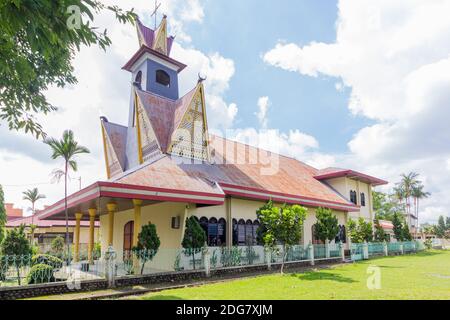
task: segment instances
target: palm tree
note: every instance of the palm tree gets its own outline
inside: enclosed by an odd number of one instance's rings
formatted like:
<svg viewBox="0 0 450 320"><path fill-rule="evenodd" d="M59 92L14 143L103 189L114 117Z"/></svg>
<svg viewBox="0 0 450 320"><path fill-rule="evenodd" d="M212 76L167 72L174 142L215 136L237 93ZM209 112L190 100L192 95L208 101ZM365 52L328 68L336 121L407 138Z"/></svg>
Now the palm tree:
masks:
<svg viewBox="0 0 450 320"><path fill-rule="evenodd" d="M414 172L410 172L410 173L401 175L401 181L398 185L398 186L403 192L403 196L405 201L406 207L406 212L408 216L409 224L411 223L410 214L410 210L411 204L410 202L413 188L420 184L420 181L418 180L419 174Z"/></svg>
<svg viewBox="0 0 450 320"><path fill-rule="evenodd" d="M34 224L35 207L35 203L40 200L46 198L46 196L42 194L40 194L38 188L32 188L34 189L29 189L23 192L23 200L26 200L31 202L32 215L30 228L31 230L31 243L33 243L34 239L34 232L36 228Z"/></svg>
<svg viewBox="0 0 450 320"><path fill-rule="evenodd" d="M57 140L53 138L48 138L44 140L44 143L50 146L52 150L52 159L56 159L60 158L64 159L64 169L65 191L64 204L65 202L65 211L66 233L67 258L69 259L70 253L68 223L67 193L67 183L69 166L73 171L77 171L77 163L74 159L76 155L84 153L91 153L86 147L78 145L78 142L75 141L73 132L71 130L67 130L63 132L63 136L61 140Z"/></svg>
<svg viewBox="0 0 450 320"><path fill-rule="evenodd" d="M417 221L418 226L419 224L419 203L420 199L428 198L431 194L429 192L425 192L424 189L424 185L420 183L417 184L417 185L413 187L411 195L414 199L414 202L415 214Z"/></svg>

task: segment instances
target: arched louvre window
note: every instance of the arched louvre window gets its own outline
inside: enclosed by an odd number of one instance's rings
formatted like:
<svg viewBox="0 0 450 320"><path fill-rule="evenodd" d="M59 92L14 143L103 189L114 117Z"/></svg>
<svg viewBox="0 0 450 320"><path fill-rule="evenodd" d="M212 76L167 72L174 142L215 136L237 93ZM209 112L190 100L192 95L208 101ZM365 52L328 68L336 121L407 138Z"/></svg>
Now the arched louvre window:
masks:
<svg viewBox="0 0 450 320"><path fill-rule="evenodd" d="M350 202L355 203L353 204L357 205L357 192L352 190L350 192Z"/></svg>
<svg viewBox="0 0 450 320"><path fill-rule="evenodd" d="M238 245L245 245L246 229L245 221L242 219L241 218L238 222Z"/></svg>
<svg viewBox="0 0 450 320"><path fill-rule="evenodd" d="M365 193L361 193L360 195L361 199L361 206L365 206L366 205L365 198Z"/></svg>
<svg viewBox="0 0 450 320"><path fill-rule="evenodd" d="M220 218L218 224L218 237L217 246L227 245L226 244L226 221L224 218Z"/></svg>
<svg viewBox="0 0 450 320"><path fill-rule="evenodd" d="M170 87L170 77L168 73L163 70L157 70L156 73L156 82L166 87Z"/></svg>
<svg viewBox="0 0 450 320"><path fill-rule="evenodd" d="M139 71L136 76L135 79L134 84L138 86L139 89L141 89L142 83L142 71Z"/></svg>
<svg viewBox="0 0 450 320"><path fill-rule="evenodd" d="M238 244L238 221L235 219L233 219L232 222L232 242L233 246L237 246Z"/></svg>
<svg viewBox="0 0 450 320"><path fill-rule="evenodd" d="M337 235L335 239L336 244L337 243L342 242L342 243L346 243L346 229L344 225L339 225L339 230Z"/></svg>
<svg viewBox="0 0 450 320"><path fill-rule="evenodd" d="M251 220L247 220L246 222L245 233L245 244L248 245L253 245L254 234L253 231L253 224Z"/></svg>
<svg viewBox="0 0 450 320"><path fill-rule="evenodd" d="M217 246L218 238L218 222L216 218L212 218L209 220L208 227L208 246L215 247L213 246Z"/></svg>
<svg viewBox="0 0 450 320"><path fill-rule="evenodd" d="M253 244L256 245L260 245L257 242L257 232L260 225L259 221L257 220L256 219L253 223Z"/></svg>
<svg viewBox="0 0 450 320"><path fill-rule="evenodd" d="M201 219L200 217L199 223L203 230L204 230L205 234L207 237L208 240L208 219L206 217L202 217Z"/></svg>
<svg viewBox="0 0 450 320"><path fill-rule="evenodd" d="M134 230L134 221L129 221L129 222L125 224L124 228L123 245L123 251L124 259L127 259L131 257L131 252L133 244Z"/></svg>

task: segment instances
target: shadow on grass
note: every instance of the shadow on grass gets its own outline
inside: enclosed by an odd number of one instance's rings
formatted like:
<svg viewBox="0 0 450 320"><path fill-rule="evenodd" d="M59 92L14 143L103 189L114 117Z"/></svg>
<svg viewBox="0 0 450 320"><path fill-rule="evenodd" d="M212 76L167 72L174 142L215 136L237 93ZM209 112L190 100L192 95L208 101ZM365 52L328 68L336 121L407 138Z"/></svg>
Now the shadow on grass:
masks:
<svg viewBox="0 0 450 320"><path fill-rule="evenodd" d="M182 298L177 296L167 295L153 295L151 296L147 296L141 299L144 300L173 300L171 301L178 300L186 300Z"/></svg>
<svg viewBox="0 0 450 320"><path fill-rule="evenodd" d="M351 278L340 275L339 274L327 271L320 271L316 272L310 272L303 274L292 274L291 276L296 278L300 280L312 281L317 280L323 280L341 282L345 283L349 283L358 282Z"/></svg>

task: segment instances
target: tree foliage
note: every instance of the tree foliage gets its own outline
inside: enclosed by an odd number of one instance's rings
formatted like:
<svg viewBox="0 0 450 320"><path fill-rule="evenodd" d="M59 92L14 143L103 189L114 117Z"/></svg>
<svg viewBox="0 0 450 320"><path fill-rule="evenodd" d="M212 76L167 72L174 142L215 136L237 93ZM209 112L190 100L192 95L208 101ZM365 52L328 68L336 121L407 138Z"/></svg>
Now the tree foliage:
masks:
<svg viewBox="0 0 450 320"><path fill-rule="evenodd" d="M403 241L404 227L403 229L404 220L402 215L398 213L395 213L392 220L394 236L395 237L397 241Z"/></svg>
<svg viewBox="0 0 450 320"><path fill-rule="evenodd" d="M195 254L199 253L205 245L206 241L206 236L205 232L195 217L192 216L186 219L186 223L184 236L182 242L182 246L184 250L185 255L192 257L193 264L193 268L196 269L195 260Z"/></svg>
<svg viewBox="0 0 450 320"><path fill-rule="evenodd" d="M97 45L104 50L112 43L105 30L101 31L91 24L94 20L94 14L98 14L103 11L111 11L119 22L125 23L134 21L135 15L133 11L124 11L116 6L107 6L97 0L5 0L0 3L0 75L0 119L5 120L8 124L10 130L24 130L31 133L38 138L45 135L42 127L36 120L36 114L46 114L57 109L47 101L44 93L51 86L63 87L76 83L72 61L76 53L83 46Z"/></svg>
<svg viewBox="0 0 450 320"><path fill-rule="evenodd" d="M347 227L348 225L349 234L350 238L353 243L358 243L369 242L373 240L373 236L372 223L370 222L366 222L362 217L357 220L358 221L353 220L349 220Z"/></svg>
<svg viewBox="0 0 450 320"><path fill-rule="evenodd" d="M324 242L327 240L331 241L335 239L339 231L339 225L337 217L333 213L331 209L325 208L320 207L316 209L316 217L317 221L315 225L315 231L316 235L320 240Z"/></svg>
<svg viewBox="0 0 450 320"><path fill-rule="evenodd" d="M7 231L6 235L1 244L0 249L0 254L5 256L9 256L11 258L5 260L16 268L17 276L19 285L21 284L20 273L20 268L26 265L30 260L29 258L32 253L32 249L28 240L25 233L25 225L20 225L22 226Z"/></svg>
<svg viewBox="0 0 450 320"><path fill-rule="evenodd" d="M5 233L4 227L7 221L6 211L4 198L4 194L3 189L1 184L0 187L0 245L4 237L4 233Z"/></svg>
<svg viewBox="0 0 450 320"><path fill-rule="evenodd" d="M257 216L260 222L265 228L265 233L263 237L264 243L267 247L273 247L279 243L283 246L283 257L281 269L283 273L285 259L289 248L291 246L299 244L301 240L303 230L303 226L307 213L307 209L298 205L288 206L290 205L284 205L281 207L275 207L271 201L257 211Z"/></svg>
<svg viewBox="0 0 450 320"><path fill-rule="evenodd" d="M141 262L141 274L143 274L145 263L152 260L157 253L159 249L160 245L160 240L156 229L156 225L150 223L144 226L143 226L141 231L138 236L138 244L132 249Z"/></svg>
<svg viewBox="0 0 450 320"><path fill-rule="evenodd" d="M388 234L386 234L380 223L378 219L376 219L375 221L375 225L374 240L377 242L381 242L390 240Z"/></svg>

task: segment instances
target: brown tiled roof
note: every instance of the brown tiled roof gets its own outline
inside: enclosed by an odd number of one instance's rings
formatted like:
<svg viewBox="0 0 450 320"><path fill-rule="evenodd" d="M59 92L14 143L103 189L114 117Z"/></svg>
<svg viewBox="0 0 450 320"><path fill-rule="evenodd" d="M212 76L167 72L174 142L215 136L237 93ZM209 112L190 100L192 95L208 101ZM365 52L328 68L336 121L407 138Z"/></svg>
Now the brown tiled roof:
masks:
<svg viewBox="0 0 450 320"><path fill-rule="evenodd" d="M384 180L355 171L350 169L336 168L330 167L332 168L327 168L320 170L316 173L315 178L319 180L323 180L341 177L349 177L353 178L369 183L373 185L381 185L388 184L388 182Z"/></svg>

